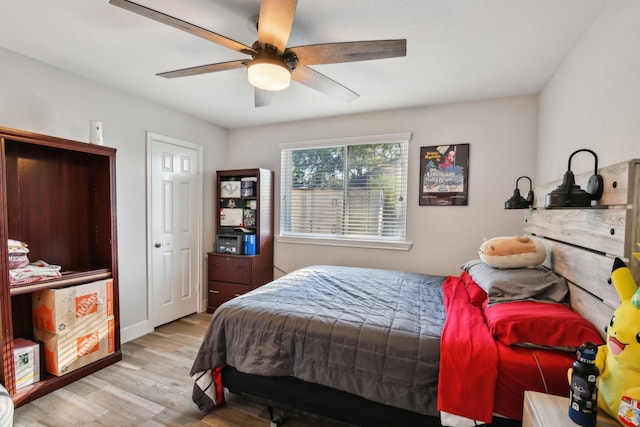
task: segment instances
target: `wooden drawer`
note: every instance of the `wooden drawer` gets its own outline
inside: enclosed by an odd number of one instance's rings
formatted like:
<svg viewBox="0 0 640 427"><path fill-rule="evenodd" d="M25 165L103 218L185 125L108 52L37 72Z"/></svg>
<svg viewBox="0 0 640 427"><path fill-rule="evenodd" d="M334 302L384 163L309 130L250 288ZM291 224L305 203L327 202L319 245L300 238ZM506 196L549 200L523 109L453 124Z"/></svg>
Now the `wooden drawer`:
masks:
<svg viewBox="0 0 640 427"><path fill-rule="evenodd" d="M208 306L214 308L219 306L225 302L251 290L251 286L247 285L234 284L214 281L208 281Z"/></svg>
<svg viewBox="0 0 640 427"><path fill-rule="evenodd" d="M238 256L216 255L211 254L208 258L208 280L251 285L252 281L252 270L251 272L252 261L251 257Z"/></svg>

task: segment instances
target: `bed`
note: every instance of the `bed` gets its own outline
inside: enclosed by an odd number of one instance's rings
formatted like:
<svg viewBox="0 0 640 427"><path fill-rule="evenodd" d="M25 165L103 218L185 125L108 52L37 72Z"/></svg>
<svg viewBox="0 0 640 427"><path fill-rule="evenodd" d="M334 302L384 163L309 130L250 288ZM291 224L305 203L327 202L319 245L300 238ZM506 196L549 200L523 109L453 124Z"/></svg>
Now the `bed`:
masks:
<svg viewBox="0 0 640 427"><path fill-rule="evenodd" d="M608 250L594 251L575 229L564 235L563 220L577 216L577 210L531 209L525 213L524 232L543 240L549 255L540 274L554 273L567 288L566 298L576 310L569 309L562 301L535 301L536 298L517 298L507 304L490 304L487 295L492 286L482 282L481 265L468 263L459 276L438 276L387 270L329 266L310 266L284 276L249 293L227 302L217 310L190 372L195 379L193 399L204 413L223 403L224 390L266 403L270 407L292 409L354 425L441 425L442 415L497 424L521 419L524 389L567 395L566 371L575 357L572 349L586 340L598 341L603 335L601 329L617 304L609 289L596 281L607 279L612 255L628 260L630 240L637 238L637 214L635 197L637 160L601 170L606 185L614 175L617 182L606 190L599 209L582 209L589 220L575 221L583 236ZM562 311L540 317L538 303ZM615 215L615 235L609 214ZM605 230L599 234L594 221ZM553 335L539 332L553 330Z"/></svg>
<svg viewBox="0 0 640 427"><path fill-rule="evenodd" d="M250 293L234 299L216 311L194 366L196 373L207 367L229 365L241 372L273 377L294 377L306 382L330 386L377 401L384 397L391 406L435 415L439 342L445 316L441 288L444 277L383 270L329 266L311 266L286 275Z"/></svg>

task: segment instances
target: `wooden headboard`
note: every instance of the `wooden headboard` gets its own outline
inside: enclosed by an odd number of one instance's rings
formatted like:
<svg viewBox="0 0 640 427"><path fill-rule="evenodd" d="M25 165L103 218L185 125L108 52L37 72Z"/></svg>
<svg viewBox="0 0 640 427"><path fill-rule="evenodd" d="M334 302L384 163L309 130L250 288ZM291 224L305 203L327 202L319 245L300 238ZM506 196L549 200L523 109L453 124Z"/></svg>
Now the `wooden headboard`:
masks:
<svg viewBox="0 0 640 427"><path fill-rule="evenodd" d="M555 189L562 181L560 180L535 188L535 207L525 212L524 232L541 239L547 248L546 266L565 278L570 286L571 304L574 310L586 318L605 336L604 328L609 322L614 309L620 304L620 300L610 280L610 274L615 256L623 259L632 270L636 282L640 284L640 264L631 254L640 250L635 244L640 241L639 225L640 221L640 158L602 168L599 172L604 182L604 194L594 207L584 208L544 208L545 195ZM591 172L575 176L575 183L584 189Z"/></svg>

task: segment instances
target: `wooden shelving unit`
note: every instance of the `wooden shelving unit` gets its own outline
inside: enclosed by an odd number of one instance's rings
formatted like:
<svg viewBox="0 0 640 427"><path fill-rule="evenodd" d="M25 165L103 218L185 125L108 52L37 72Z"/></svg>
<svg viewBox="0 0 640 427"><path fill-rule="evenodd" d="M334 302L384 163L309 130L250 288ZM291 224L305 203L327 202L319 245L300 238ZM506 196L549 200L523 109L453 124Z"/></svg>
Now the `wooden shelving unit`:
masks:
<svg viewBox="0 0 640 427"><path fill-rule="evenodd" d="M121 360L118 290L115 169L116 149L0 127L0 242L10 239L20 240L28 244L30 261L43 260L50 264L61 266L62 278L12 285L9 277L8 248L6 243L0 245L0 344L2 351L2 364L0 379L17 407L120 360ZM113 279L113 294L115 334L115 352L95 362L61 376L47 374L42 362L40 382L16 390L14 358L14 337L33 340L33 326L31 310L33 292L45 289L81 284L108 278Z"/></svg>
<svg viewBox="0 0 640 427"><path fill-rule="evenodd" d="M213 312L221 304L237 296L273 280L273 232L274 228L273 219L273 172L268 169L253 169L231 170L217 171L217 212L216 227L219 234L223 227L232 228L241 226L256 234L256 253L251 255L212 252L208 252L208 301L207 312ZM237 224L226 223L221 220L223 215L221 210L230 206L240 209L249 209L253 210L250 220ZM247 195L240 193L232 197L223 190L222 186L239 187L243 178L252 180L255 184L255 190L253 194Z"/></svg>

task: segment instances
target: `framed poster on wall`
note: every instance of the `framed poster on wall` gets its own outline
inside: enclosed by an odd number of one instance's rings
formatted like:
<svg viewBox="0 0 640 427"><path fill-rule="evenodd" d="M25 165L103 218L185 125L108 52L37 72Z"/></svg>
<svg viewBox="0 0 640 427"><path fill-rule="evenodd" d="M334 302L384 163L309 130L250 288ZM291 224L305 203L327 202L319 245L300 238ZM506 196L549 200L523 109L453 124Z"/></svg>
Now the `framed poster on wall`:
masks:
<svg viewBox="0 0 640 427"><path fill-rule="evenodd" d="M469 143L462 144L420 147L420 170L419 205L424 206L468 205Z"/></svg>

